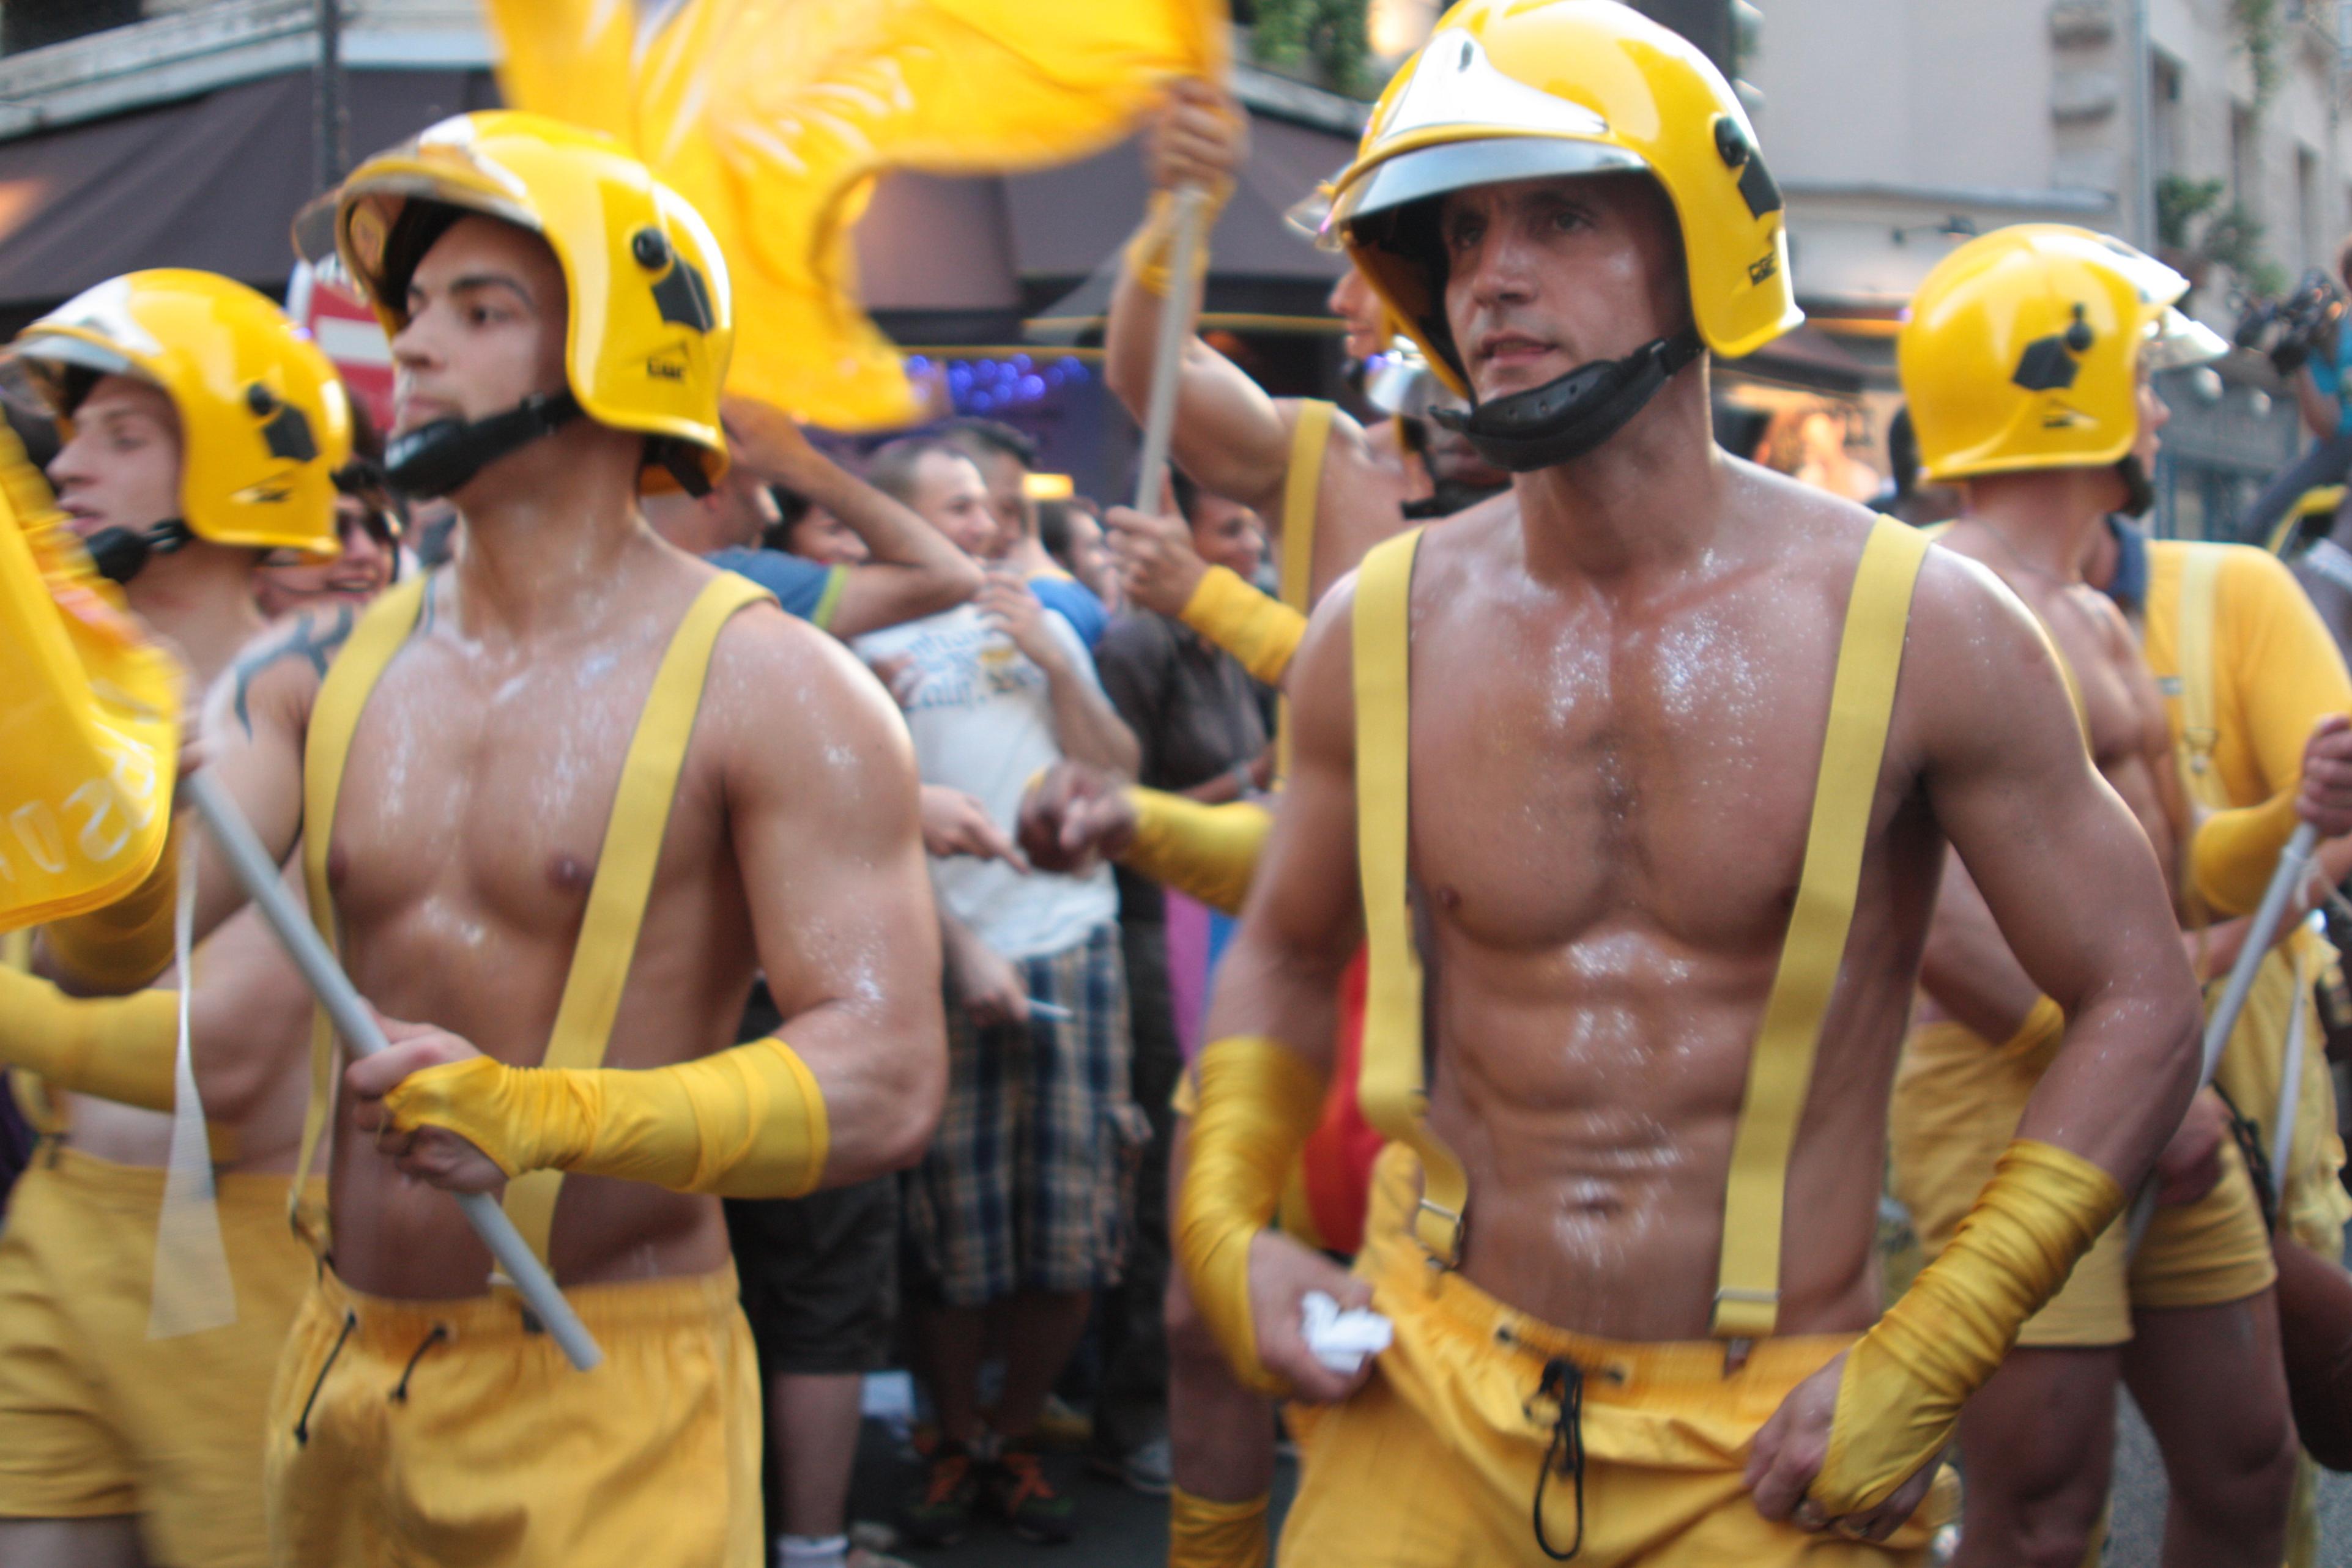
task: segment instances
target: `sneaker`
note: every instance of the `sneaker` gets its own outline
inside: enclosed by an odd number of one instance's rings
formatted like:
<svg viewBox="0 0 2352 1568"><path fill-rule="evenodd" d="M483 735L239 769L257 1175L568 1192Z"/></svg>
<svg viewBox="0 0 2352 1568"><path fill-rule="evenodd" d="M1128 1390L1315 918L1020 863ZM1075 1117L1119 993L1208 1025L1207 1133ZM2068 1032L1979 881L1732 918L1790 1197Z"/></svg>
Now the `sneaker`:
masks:
<svg viewBox="0 0 2352 1568"><path fill-rule="evenodd" d="M1031 1428L1031 1437L1037 1447L1050 1451L1076 1452L1087 1448L1093 1437L1093 1422L1088 1416L1074 1408L1057 1395L1048 1396L1040 1414Z"/></svg>
<svg viewBox="0 0 2352 1568"><path fill-rule="evenodd" d="M914 1544L930 1546L954 1545L967 1531L980 1490L980 1479L971 1454L961 1445L942 1439L929 1456L924 1484L911 1495L906 1509L904 1523L907 1539Z"/></svg>
<svg viewBox="0 0 2352 1568"><path fill-rule="evenodd" d="M1098 1451L1090 1453L1087 1462L1089 1471L1097 1477L1124 1485L1139 1493L1157 1497L1169 1496L1172 1488L1172 1452L1170 1439L1165 1435L1151 1439L1123 1455Z"/></svg>
<svg viewBox="0 0 2352 1568"><path fill-rule="evenodd" d="M983 1485L990 1508L1000 1513L1017 1538L1034 1543L1063 1544L1072 1539L1073 1501L1056 1491L1046 1479L1038 1454L1026 1448L1007 1447L986 1472Z"/></svg>

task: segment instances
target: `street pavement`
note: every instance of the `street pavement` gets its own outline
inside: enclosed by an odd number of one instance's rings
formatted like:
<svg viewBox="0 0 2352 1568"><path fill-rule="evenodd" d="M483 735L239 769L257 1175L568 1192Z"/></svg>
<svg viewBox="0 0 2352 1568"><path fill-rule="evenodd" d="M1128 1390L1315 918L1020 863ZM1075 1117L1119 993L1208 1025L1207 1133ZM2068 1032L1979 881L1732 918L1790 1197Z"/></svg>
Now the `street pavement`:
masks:
<svg viewBox="0 0 2352 1568"><path fill-rule="evenodd" d="M1057 1548L1031 1546L1016 1540L999 1524L979 1520L962 1544L937 1550L902 1549L900 1554L920 1568L1160 1568L1164 1562L1166 1502L1087 1475L1075 1457L1055 1459L1049 1473L1066 1482L1077 1505L1078 1537L1072 1545ZM2158 1568L2167 1487L2149 1432L2126 1397L2119 1425L2113 1524L2105 1568ZM887 1518L895 1488L912 1484L917 1472L891 1458L887 1438L868 1422L869 1441L861 1461L857 1515L865 1519ZM2323 1473L2321 1487L2322 1568L2352 1568L2352 1476ZM1276 1508L1286 1504L1296 1477L1286 1459L1276 1485Z"/></svg>

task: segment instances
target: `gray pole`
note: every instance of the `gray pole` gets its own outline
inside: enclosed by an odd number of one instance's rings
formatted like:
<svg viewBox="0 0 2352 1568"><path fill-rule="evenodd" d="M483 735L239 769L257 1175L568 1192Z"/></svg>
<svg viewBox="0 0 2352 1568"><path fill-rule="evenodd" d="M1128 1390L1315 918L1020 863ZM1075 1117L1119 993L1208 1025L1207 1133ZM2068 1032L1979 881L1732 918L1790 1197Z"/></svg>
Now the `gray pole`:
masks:
<svg viewBox="0 0 2352 1568"><path fill-rule="evenodd" d="M315 182L321 193L340 184L345 167L345 122L341 39L340 0L317 0L318 58L314 76Z"/></svg>
<svg viewBox="0 0 2352 1568"><path fill-rule="evenodd" d="M2152 57L2148 22L2149 0L2131 0L2129 27L2125 68L2128 82L2131 142L2126 165L2132 190L2123 215L2131 225L2133 243L2152 254L2158 243L2154 161Z"/></svg>

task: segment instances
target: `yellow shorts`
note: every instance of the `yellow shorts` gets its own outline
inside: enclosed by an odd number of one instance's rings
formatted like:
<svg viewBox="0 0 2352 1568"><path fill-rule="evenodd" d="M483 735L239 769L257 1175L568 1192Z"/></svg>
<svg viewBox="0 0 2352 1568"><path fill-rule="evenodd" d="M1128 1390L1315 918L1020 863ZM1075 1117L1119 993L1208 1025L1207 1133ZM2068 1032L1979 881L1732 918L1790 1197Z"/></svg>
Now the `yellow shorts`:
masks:
<svg viewBox="0 0 2352 1568"><path fill-rule="evenodd" d="M1792 1387L1853 1343L1850 1335L1763 1340L1739 1372L1727 1375L1722 1343L1639 1343L1602 1341L1555 1329L1503 1305L1452 1272L1436 1273L1402 1228L1396 1180L1413 1176L1411 1153L1394 1145L1381 1159L1359 1273L1369 1280L1397 1335L1364 1387L1337 1406L1291 1406L1304 1466L1277 1556L1302 1568L1472 1568L1548 1563L1531 1521L1541 1477L1546 1538L1563 1552L1579 1531L1575 1480L1547 1467L1556 1406L1535 1397L1547 1361L1563 1356L1582 1370L1582 1543L1575 1561L1586 1568L1699 1564L1874 1568L1924 1561L1931 1527L1952 1512L1948 1474L1916 1517L1886 1545L1860 1543L1763 1521L1741 1479L1753 1436Z"/></svg>
<svg viewBox="0 0 2352 1568"><path fill-rule="evenodd" d="M2276 1280L2270 1241L2252 1183L2234 1144L2224 1144L2222 1179L2197 1204L2160 1207L2137 1256L2128 1255L2127 1219L2118 1218L2075 1266L2061 1293L2023 1326L2017 1343L2028 1347L2116 1346L2132 1339L2131 1311L2217 1305L2258 1294ZM1895 1090L1890 1120L1894 1193L1909 1208L1923 1250L1931 1258L1944 1247L1991 1175L1999 1155L2010 1141L2042 1070L2007 1058L1961 1025L1943 1021L1916 1028L1907 1040Z"/></svg>
<svg viewBox="0 0 2352 1568"><path fill-rule="evenodd" d="M14 1188L0 1232L0 1518L68 1518L138 1514L150 1559L173 1564L259 1565L268 1561L260 1485L266 1393L290 1323L317 1268L288 1227L289 1176L234 1173L218 1178L219 1212L236 1298L238 1321L223 1328L157 1341L148 1337L156 1224L165 1184L161 1168L121 1166L47 1145Z"/></svg>
<svg viewBox="0 0 2352 1568"><path fill-rule="evenodd" d="M761 1568L761 1397L754 1352L731 1266L712 1274L566 1291L605 1355L596 1371L577 1373L507 1293L445 1301L394 1301L359 1294L328 1272L306 1299L278 1368L268 1422L268 1505L272 1561L283 1568L381 1568L388 1563L520 1568L613 1564L632 1568Z"/></svg>

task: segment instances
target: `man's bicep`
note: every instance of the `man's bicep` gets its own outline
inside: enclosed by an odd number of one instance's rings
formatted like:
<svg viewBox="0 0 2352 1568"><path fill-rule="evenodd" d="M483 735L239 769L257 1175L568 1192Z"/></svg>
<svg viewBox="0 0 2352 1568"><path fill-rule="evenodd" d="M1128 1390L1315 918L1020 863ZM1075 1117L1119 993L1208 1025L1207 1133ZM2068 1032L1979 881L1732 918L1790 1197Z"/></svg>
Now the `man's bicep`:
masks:
<svg viewBox="0 0 2352 1568"><path fill-rule="evenodd" d="M828 647L815 654L816 670L803 672L795 712L742 725L742 752L730 770L730 822L761 967L785 1019L828 1006L871 1013L888 1011L911 991L936 994L938 946L930 889L921 851L918 779L909 739L886 694L845 652Z"/></svg>
<svg viewBox="0 0 2352 1568"><path fill-rule="evenodd" d="M2160 867L2143 829L2091 764L2058 670L2038 636L2030 646L1994 653L2007 678L1958 669L1939 683L1939 727L1925 779L1931 808L2014 954L2042 990L2071 1012L2154 946L2170 946L2175 927ZM1996 628L1993 639L2014 634L2015 628Z"/></svg>
<svg viewBox="0 0 2352 1568"><path fill-rule="evenodd" d="M1171 449L1177 465L1206 489L1256 509L1279 497L1288 464L1297 402L1279 403L1229 359L1196 339L1187 344L1179 390L1179 403Z"/></svg>

